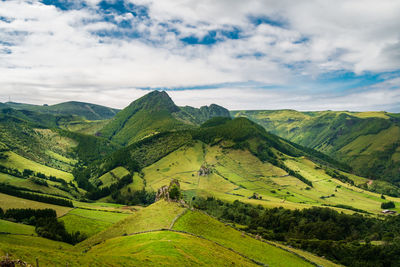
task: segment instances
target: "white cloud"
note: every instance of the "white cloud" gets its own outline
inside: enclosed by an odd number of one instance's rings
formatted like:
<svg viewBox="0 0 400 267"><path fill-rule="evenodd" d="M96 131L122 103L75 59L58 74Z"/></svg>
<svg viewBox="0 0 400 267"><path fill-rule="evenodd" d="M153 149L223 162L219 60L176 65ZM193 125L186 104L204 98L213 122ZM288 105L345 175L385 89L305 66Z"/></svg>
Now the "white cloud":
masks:
<svg viewBox="0 0 400 267"><path fill-rule="evenodd" d="M308 0L304 1L240 0L186 0L178 1L128 0L134 3L149 6L149 20L141 20L129 14L115 15L116 22L128 21L133 24L131 29L123 29L108 21L104 21L96 9L97 0L86 1L90 8L65 11L34 1L0 1L0 16L8 19L0 21L0 97L6 98L10 95L17 101L41 103L52 103L76 99L122 107L135 97L142 95L145 91L126 88L154 87L185 87L254 81L264 85L290 87L292 91L265 90L242 87L198 91L192 90L171 92L180 104L205 104L221 95L221 104L233 108L293 108L306 109L312 103L317 103L318 109L335 108L333 104L325 103L323 96L331 96L332 92L320 90L300 98L293 96L296 86L298 94L320 74L332 71L353 71L357 73L395 71L400 69L400 33L400 2L395 0L344 0L330 1ZM399 98L386 88L400 86L389 82L372 89L384 95L381 99L366 89L357 94L364 102L362 106L338 96L332 96L338 101L343 101L349 104L336 105L348 109L381 107L387 95L399 102ZM202 38L211 30L228 30L240 29L240 39L230 39L219 34L221 41L211 46L201 45L191 46L183 45L179 38L191 36ZM140 38L117 38L96 36L93 32L136 31ZM262 16L284 23L284 28L266 24L256 25L250 23L249 16ZM269 103L267 99L274 99L274 104ZM229 97L222 96L229 92Z"/></svg>

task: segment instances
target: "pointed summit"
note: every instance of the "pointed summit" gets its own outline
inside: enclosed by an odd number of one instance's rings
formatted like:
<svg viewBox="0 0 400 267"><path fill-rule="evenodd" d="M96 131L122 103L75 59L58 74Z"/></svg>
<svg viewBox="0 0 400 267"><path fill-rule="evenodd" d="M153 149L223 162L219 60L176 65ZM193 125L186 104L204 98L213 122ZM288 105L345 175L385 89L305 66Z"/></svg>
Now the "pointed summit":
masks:
<svg viewBox="0 0 400 267"><path fill-rule="evenodd" d="M185 128L186 125L173 117L172 114L180 111L179 107L175 105L173 101L165 91L153 91L134 101L127 107L118 113L98 134L104 137L121 144L126 145L142 139L147 136L166 131Z"/></svg>
<svg viewBox="0 0 400 267"><path fill-rule="evenodd" d="M161 132L191 128L199 125L211 118L217 116L230 117L229 111L222 107L214 104L202 107L199 109L191 107L178 107L165 91L153 91L134 101L127 107L118 113L98 134L104 137L123 145L127 145L151 135Z"/></svg>

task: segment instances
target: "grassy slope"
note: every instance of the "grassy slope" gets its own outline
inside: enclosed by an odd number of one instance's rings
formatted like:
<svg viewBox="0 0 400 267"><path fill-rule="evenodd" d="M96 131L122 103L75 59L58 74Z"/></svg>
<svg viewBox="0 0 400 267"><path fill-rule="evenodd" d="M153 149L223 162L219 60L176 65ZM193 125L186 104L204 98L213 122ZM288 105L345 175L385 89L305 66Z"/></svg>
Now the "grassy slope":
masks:
<svg viewBox="0 0 400 267"><path fill-rule="evenodd" d="M188 212L176 221L175 228L198 235L202 235L209 240L182 233L160 231L138 234L133 234L143 231L170 227L172 221L185 210L174 203L168 203L164 201L160 201L118 222L125 214L90 210L76 209L60 219L62 220L70 215L83 217L92 220L100 220L115 224L102 232L97 234L75 247L63 243L32 236L10 235L0 235L0 254L8 254L14 258L19 258L33 264L38 257L40 265L63 265L67 262L73 266L99 266L144 265L148 266L159 265L208 265L223 266L235 263L241 266L250 266L254 265L251 261L241 256L242 255L268 263L274 266L310 266L307 262L296 256L285 251L240 234L241 233L203 214L195 212ZM14 233L29 235L33 234L33 227L0 221L0 231L11 224ZM76 226L85 232L83 225ZM125 233L134 235L124 237ZM86 253L81 253L81 249L85 249ZM231 248L236 251L227 250Z"/></svg>
<svg viewBox="0 0 400 267"><path fill-rule="evenodd" d="M142 139L147 136L160 132L185 128L186 124L174 118L172 113L180 110L173 102L165 92L154 91L136 100L116 115L100 132L102 136L121 144L129 144Z"/></svg>
<svg viewBox="0 0 400 267"><path fill-rule="evenodd" d="M268 163L263 163L248 151L240 150L225 149L218 146L211 146L205 145L197 141L193 146L185 146L175 151L153 164L143 169L144 177L148 190L156 190L162 186L169 184L171 179L178 179L186 195L191 196L195 195L208 196L212 195L218 198L230 201L237 199L244 202L255 204L260 204L267 207L273 207L282 206L289 209L326 205L335 205L342 204L365 210L376 214L380 214L380 205L383 201L378 194L372 193L353 186L347 185L327 175L323 169L317 169L314 163L302 157L287 157L285 164L294 170L299 170L302 175L313 182L314 187L307 190L308 186L296 178L287 175L285 171ZM209 166L214 172L206 176L198 176L197 172L203 164ZM262 200L248 199L255 192L262 196ZM321 196L329 196L335 193L335 197L321 199ZM396 202L400 203L400 198L391 198ZM338 209L340 211L353 212L349 210ZM347 174L350 178L354 176Z"/></svg>
<svg viewBox="0 0 400 267"><path fill-rule="evenodd" d="M56 210L57 214L57 216L61 216L65 214L72 209L68 207L59 206L30 200L19 198L12 196L0 193L0 207L4 210L12 208L24 208L43 209L48 208Z"/></svg>
<svg viewBox="0 0 400 267"><path fill-rule="evenodd" d="M74 197L71 193L63 191L58 188L54 187L54 185L60 185L60 183L47 180L46 183L47 181L48 186L39 185L35 183L30 180L12 176L7 174L1 173L0 174L0 183L8 184L9 185L18 187L24 189L37 191L46 194L48 194L60 196L68 198L72 198ZM73 192L76 197L77 193L73 191Z"/></svg>
<svg viewBox="0 0 400 267"><path fill-rule="evenodd" d="M29 169L34 171L35 172L40 172L48 176L52 175L58 178L61 178L68 182L73 180L73 177L71 173L69 173L56 169L46 166L20 156L13 152L8 152L4 153L9 156L6 160L0 160L0 164L9 168L13 168L17 169L22 172L25 169Z"/></svg>
<svg viewBox="0 0 400 267"><path fill-rule="evenodd" d="M35 228L34 226L26 225L18 223L11 222L6 220L0 220L0 232L3 233L7 233L25 235L30 235L34 236L36 235Z"/></svg>
<svg viewBox="0 0 400 267"><path fill-rule="evenodd" d="M99 243L105 240L112 238L142 231L165 228L169 228L170 225L174 218L184 210L177 205L173 205L164 201L159 201L146 208L139 211L128 217L123 220L119 221L109 228L95 235L79 244L78 243L78 247L83 248L90 247Z"/></svg>
<svg viewBox="0 0 400 267"><path fill-rule="evenodd" d="M98 178L102 183L103 184L99 187L101 188L107 186L109 186L114 183L118 182L118 180L131 173L123 167L118 167L107 173Z"/></svg>
<svg viewBox="0 0 400 267"><path fill-rule="evenodd" d="M93 135L100 131L109 121L110 120L99 120L95 121L81 121L71 122L63 127L65 128L63 129L70 131L84 134Z"/></svg>
<svg viewBox="0 0 400 267"><path fill-rule="evenodd" d="M233 252L204 239L197 238L193 236L180 233L168 232L155 232L123 237L118 237L107 241L90 250L88 254L102 257L113 260L116 265L128 265L149 266L201 266L205 265L212 266L230 266L233 264L241 266L255 266L255 264Z"/></svg>
<svg viewBox="0 0 400 267"><path fill-rule="evenodd" d="M216 242L226 247L228 247L249 257L270 266L313 266L302 259L288 252L252 238L232 228L226 226L222 223L206 215L199 212L192 212L190 211L178 219L173 228L177 230L185 231L199 235Z"/></svg>
<svg viewBox="0 0 400 267"><path fill-rule="evenodd" d="M400 166L400 128L396 118L397 115L384 112L335 112L331 111L315 112L299 112L291 110L279 110L275 111L232 111L231 115L237 117L243 116L255 121L263 126L269 131L299 144L317 149L351 165L357 173L374 178L379 178L391 181L398 181L399 179L397 170Z"/></svg>
<svg viewBox="0 0 400 267"><path fill-rule="evenodd" d="M58 132L48 129L43 129L35 128L30 124L16 120L8 120L2 121L0 120L0 139L2 143L7 144L7 150L10 150L23 157L42 164L58 169L68 171L72 170L73 166L72 166L75 162L73 158L71 158L71 153L77 144L74 140L66 137L60 136Z"/></svg>
<svg viewBox="0 0 400 267"><path fill-rule="evenodd" d="M233 252L216 245L212 242L184 234L168 232L157 232L125 237L120 237L109 240L84 254L78 252L71 246L64 243L53 241L38 237L19 236L11 235L0 235L0 254L5 255L7 252L11 257L21 259L29 263L34 264L37 257L41 266L65 266L68 262L68 266L126 266L134 264L140 266L182 266L193 265L198 266L202 265L223 266L232 265L234 262L240 266L254 266L254 264Z"/></svg>
<svg viewBox="0 0 400 267"><path fill-rule="evenodd" d="M129 216L129 214L125 214L121 213L91 210L77 208L72 210L68 213L60 218L64 223L68 232L74 232L79 231L89 237L107 228L113 224Z"/></svg>

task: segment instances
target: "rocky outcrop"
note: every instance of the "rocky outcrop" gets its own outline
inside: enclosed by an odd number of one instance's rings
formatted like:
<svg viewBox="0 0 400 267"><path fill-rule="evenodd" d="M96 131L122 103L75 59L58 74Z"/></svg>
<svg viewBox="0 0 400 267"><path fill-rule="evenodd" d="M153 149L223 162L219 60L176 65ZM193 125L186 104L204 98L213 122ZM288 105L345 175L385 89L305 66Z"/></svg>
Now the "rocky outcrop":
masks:
<svg viewBox="0 0 400 267"><path fill-rule="evenodd" d="M201 176L205 176L210 174L211 172L212 174L212 170L209 168L208 168L204 165L202 165L198 172L198 175Z"/></svg>
<svg viewBox="0 0 400 267"><path fill-rule="evenodd" d="M167 201L181 202L180 182L176 179L172 179L169 185L170 186L165 185L158 189L156 196L156 200L154 201L160 201L158 200L164 199Z"/></svg>

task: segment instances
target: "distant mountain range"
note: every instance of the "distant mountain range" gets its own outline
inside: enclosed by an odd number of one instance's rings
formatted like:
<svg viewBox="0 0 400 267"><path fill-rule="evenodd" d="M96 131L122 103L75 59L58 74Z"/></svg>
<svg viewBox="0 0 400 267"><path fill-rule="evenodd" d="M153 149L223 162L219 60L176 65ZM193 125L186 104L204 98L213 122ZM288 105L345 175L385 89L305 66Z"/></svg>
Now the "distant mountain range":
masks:
<svg viewBox="0 0 400 267"><path fill-rule="evenodd" d="M3 104L11 108L18 110L23 110L43 113L55 115L67 115L65 114L80 116L88 120L100 120L109 119L115 116L120 110L99 105L81 102L71 101L53 105L35 105L10 102Z"/></svg>

